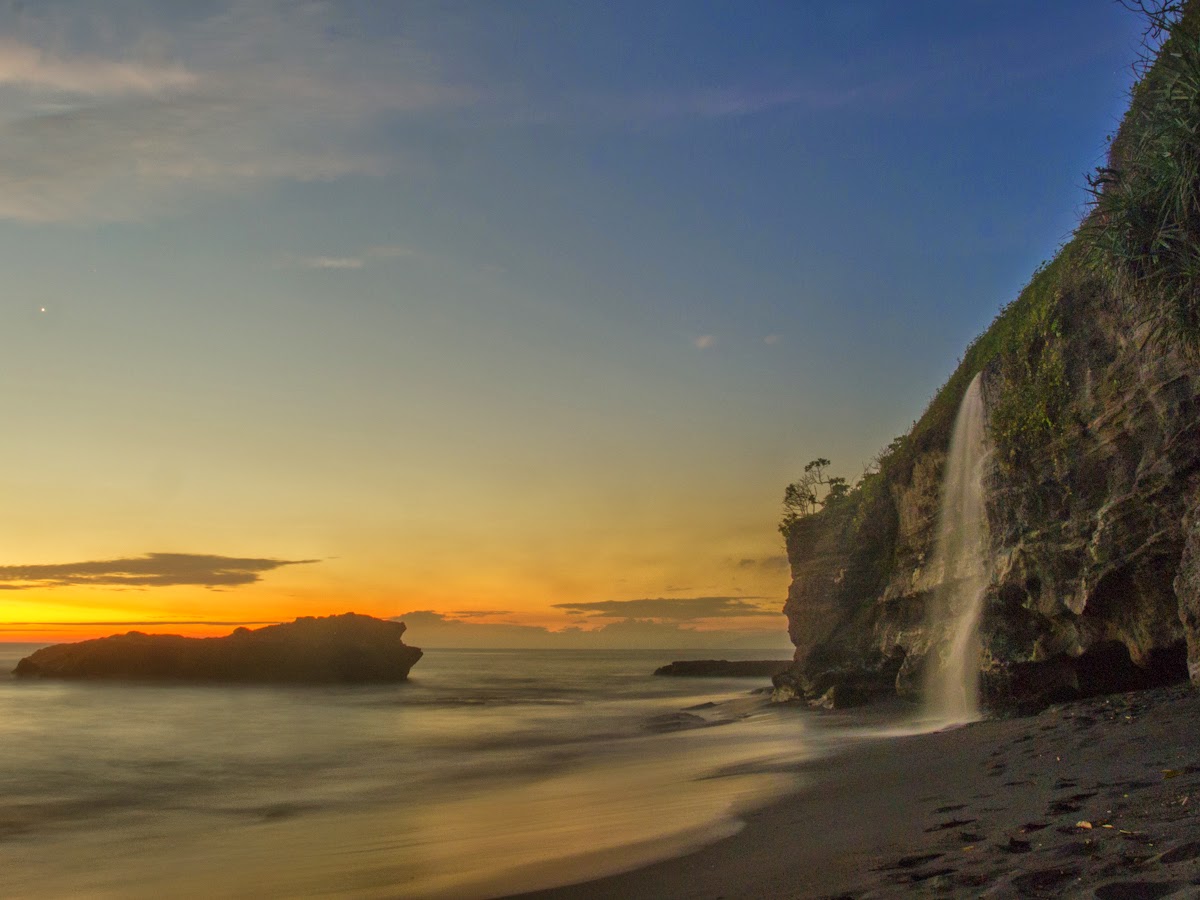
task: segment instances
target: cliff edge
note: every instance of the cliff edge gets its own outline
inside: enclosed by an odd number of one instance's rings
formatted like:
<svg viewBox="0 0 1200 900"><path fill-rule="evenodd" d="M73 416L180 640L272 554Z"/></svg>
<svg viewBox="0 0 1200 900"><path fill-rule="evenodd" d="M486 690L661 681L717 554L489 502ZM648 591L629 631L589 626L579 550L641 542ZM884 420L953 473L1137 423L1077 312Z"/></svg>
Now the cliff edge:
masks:
<svg viewBox="0 0 1200 900"><path fill-rule="evenodd" d="M927 608L944 575L930 569L946 450L954 415L968 383L981 372L990 450L984 482L989 535L985 556L988 580L981 631L983 698L990 707L1037 705L1089 694L1200 678L1200 2L1191 0L1168 28L1169 37L1133 92L1132 103L1104 165L1092 180L1095 203L1074 237L976 341L919 421L880 456L878 469L810 516L792 517L782 525L793 577L784 611L796 651L792 668L775 678L777 699L819 698L835 687L855 699L883 693L918 696L932 651L944 639L944 624L929 620Z"/></svg>

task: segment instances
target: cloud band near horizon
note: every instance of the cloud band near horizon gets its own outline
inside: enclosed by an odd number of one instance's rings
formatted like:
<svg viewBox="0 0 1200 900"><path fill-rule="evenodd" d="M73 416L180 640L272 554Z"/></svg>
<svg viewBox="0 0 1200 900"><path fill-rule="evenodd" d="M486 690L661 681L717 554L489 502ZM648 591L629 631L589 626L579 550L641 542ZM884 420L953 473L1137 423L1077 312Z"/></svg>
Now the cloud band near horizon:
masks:
<svg viewBox="0 0 1200 900"><path fill-rule="evenodd" d="M75 586L162 587L181 586L224 587L247 585L260 581L262 574L284 566L315 563L316 559L290 560L267 558L244 558L205 554L171 553L148 553L143 556L56 564L0 566L0 590L44 589Z"/></svg>
<svg viewBox="0 0 1200 900"><path fill-rule="evenodd" d="M710 596L686 598L649 598L553 604L553 608L564 610L571 614L593 617L659 619L686 621L713 618L731 618L751 616L777 616L783 613L777 608L767 608L751 601L767 599L759 597Z"/></svg>

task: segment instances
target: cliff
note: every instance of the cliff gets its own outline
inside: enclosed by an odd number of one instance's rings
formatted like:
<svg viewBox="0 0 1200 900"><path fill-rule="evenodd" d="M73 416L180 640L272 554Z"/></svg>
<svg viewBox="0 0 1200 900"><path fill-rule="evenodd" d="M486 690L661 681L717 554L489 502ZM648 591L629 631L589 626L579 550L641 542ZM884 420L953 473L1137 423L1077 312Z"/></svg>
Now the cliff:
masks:
<svg viewBox="0 0 1200 900"><path fill-rule="evenodd" d="M1190 1L1158 60L1135 88L1131 108L1094 183L1096 202L1075 236L968 349L958 369L913 428L881 455L879 470L814 514L785 523L783 529L793 577L785 609L796 653L792 669L776 678L776 696L815 699L835 687L854 699L881 693L918 694L930 649L944 637L942 625L927 618L927 607L943 575L929 570L946 449L955 412L970 379L981 372L990 446L984 495L990 535L986 556L989 581L981 629L984 700L992 707L1043 703L1094 693L1200 677L1200 50L1200 3Z"/></svg>
<svg viewBox="0 0 1200 900"><path fill-rule="evenodd" d="M149 635L138 632L46 647L21 660L13 673L19 677L278 683L362 683L403 681L423 652L402 642L406 625L351 613L337 616L299 618L292 622L255 629L240 628L222 638L189 638L176 635Z"/></svg>

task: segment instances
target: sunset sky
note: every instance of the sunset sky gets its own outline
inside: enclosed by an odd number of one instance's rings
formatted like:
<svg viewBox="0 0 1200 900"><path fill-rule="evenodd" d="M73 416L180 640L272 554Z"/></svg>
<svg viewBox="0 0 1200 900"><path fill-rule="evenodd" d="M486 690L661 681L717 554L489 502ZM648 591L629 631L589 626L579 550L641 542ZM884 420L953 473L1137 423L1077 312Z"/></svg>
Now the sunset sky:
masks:
<svg viewBox="0 0 1200 900"><path fill-rule="evenodd" d="M816 455L853 482L879 449L911 424L974 337L1078 223L1086 184L1126 103L1141 22L1106 0L786 3L598 2L38 2L0 6L0 332L5 439L0 444L0 640L68 640L135 628L211 635L245 624L349 611L410 618L410 639L586 644L576 630L554 639L544 629L600 630L604 645L684 646L702 641L787 646L781 609L789 577L776 527L783 488Z"/></svg>

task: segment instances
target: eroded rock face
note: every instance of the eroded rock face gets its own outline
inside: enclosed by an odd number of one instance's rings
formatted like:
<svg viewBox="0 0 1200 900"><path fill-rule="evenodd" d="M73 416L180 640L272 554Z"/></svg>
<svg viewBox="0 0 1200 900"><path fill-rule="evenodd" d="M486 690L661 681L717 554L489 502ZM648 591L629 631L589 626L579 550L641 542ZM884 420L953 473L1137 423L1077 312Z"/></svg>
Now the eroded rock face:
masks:
<svg viewBox="0 0 1200 900"><path fill-rule="evenodd" d="M1187 644L1187 666L1191 682L1200 686L1200 498L1197 498L1185 520L1184 535L1184 548L1178 573L1173 584L1178 603L1180 618Z"/></svg>
<svg viewBox="0 0 1200 900"><path fill-rule="evenodd" d="M990 535L990 585L982 624L984 699L989 706L1036 705L1091 693L1148 686L1186 678L1185 654L1194 679L1200 678L1200 534L1196 509L1200 485L1200 372L1194 361L1170 349L1146 350L1146 335L1120 306L1103 297L1084 297L1072 313L1064 344L1071 393L1064 432L1051 446L1031 450L1018 464L995 459L985 482ZM782 692L816 700L837 683L861 693L894 692L912 697L921 690L926 655L940 637L924 614L938 575L925 570L935 539L943 453L936 447L917 457L903 479L887 485L869 515L885 524L871 532L848 527L844 510L810 516L787 544L794 577L785 610L797 652L793 669L775 679ZM995 365L984 367L985 398L990 405L1006 387Z"/></svg>
<svg viewBox="0 0 1200 900"><path fill-rule="evenodd" d="M319 618L305 617L289 623L254 629L240 628L223 638L191 638L174 635L149 635L138 632L46 647L21 660L14 671L17 677L280 683L363 683L403 681L423 652L402 642L406 625L353 613Z"/></svg>
<svg viewBox="0 0 1200 900"><path fill-rule="evenodd" d="M818 699L834 684L905 694L918 690L946 627L925 617L943 574L930 570L944 457L952 430L952 406L978 372L981 377L988 435L994 449L983 483L989 538L984 563L987 584L980 626L982 689L987 704L1035 705L1076 696L1192 678L1200 684L1200 340L1190 313L1199 281L1159 235L1130 256L1118 231L1135 227L1116 213L1108 190L1124 192L1168 157L1177 158L1191 146L1171 131L1197 118L1194 98L1179 93L1180 63L1200 32L1200 0L1187 0L1174 11L1183 13L1145 75L1113 143L1095 207L1056 257L1034 275L1026 289L964 353L963 362L911 432L890 448L879 477L800 524L787 542L794 580L785 609L797 651L793 668L778 678L779 693ZM1173 227L1180 181L1165 179L1138 196L1121 193L1130 214Z"/></svg>

